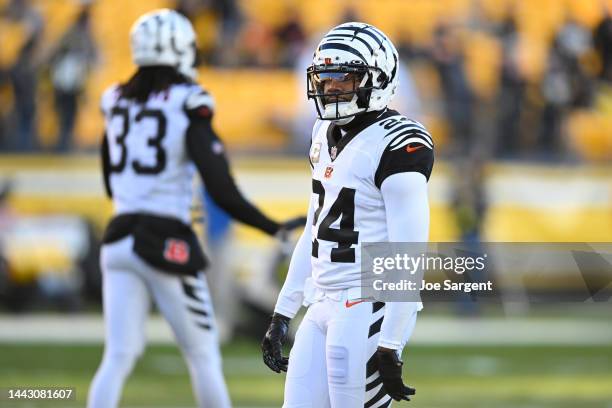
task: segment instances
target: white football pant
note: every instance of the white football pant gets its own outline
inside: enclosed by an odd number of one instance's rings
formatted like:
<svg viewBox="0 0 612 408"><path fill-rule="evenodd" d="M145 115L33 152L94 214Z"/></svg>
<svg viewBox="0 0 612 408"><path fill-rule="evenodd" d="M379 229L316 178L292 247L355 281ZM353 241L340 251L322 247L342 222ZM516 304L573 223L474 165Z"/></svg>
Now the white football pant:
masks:
<svg viewBox="0 0 612 408"><path fill-rule="evenodd" d="M382 382L373 362L384 314L384 303L379 302L351 301L347 290L328 292L323 298L310 305L297 332L295 342L291 351L285 385L284 408L367 408L390 407L391 397L386 394L382 388Z"/></svg>
<svg viewBox="0 0 612 408"><path fill-rule="evenodd" d="M197 277L172 275L161 272L149 266L133 252L133 238L129 236L122 240L103 246L101 253L101 263L103 274L103 299L105 326L105 347L103 359L89 390L88 408L109 408L118 406L123 385L145 345L145 323L152 298L160 312L169 323L188 366L195 396L199 407L222 408L230 407L230 402L222 372L221 359L212 306L205 277L202 273Z"/></svg>

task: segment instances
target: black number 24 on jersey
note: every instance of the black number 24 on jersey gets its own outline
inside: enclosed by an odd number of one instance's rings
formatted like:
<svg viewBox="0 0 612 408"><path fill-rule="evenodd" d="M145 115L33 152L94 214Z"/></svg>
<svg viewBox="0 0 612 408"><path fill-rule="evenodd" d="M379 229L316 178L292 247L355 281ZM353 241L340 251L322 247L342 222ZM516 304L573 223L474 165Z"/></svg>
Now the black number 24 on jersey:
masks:
<svg viewBox="0 0 612 408"><path fill-rule="evenodd" d="M330 208L327 215L323 219L320 224L312 244L312 256L319 258L319 240L329 241L338 243L338 248L332 248L330 257L332 262L355 263L355 250L352 245L357 244L359 232L354 230L355 194L357 190L344 187L340 191L337 198ZM325 191L322 184L319 180L313 179L312 184L313 193L318 194L318 207L314 214L313 225L316 226L324 205L325 195ZM331 228L331 225L340 218L339 228Z"/></svg>

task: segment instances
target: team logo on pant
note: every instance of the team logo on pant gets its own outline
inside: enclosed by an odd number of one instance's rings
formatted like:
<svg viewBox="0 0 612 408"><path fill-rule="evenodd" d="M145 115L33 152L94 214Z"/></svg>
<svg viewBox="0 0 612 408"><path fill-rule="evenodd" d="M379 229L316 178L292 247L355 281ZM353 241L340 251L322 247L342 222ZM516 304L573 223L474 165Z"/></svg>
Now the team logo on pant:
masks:
<svg viewBox="0 0 612 408"><path fill-rule="evenodd" d="M331 178L333 172L333 168L332 166L328 166L325 171L324 176L324 178L328 179Z"/></svg>
<svg viewBox="0 0 612 408"><path fill-rule="evenodd" d="M168 261L179 264L185 264L188 262L190 254L190 249L188 243L182 240L169 238L165 242L164 258Z"/></svg>

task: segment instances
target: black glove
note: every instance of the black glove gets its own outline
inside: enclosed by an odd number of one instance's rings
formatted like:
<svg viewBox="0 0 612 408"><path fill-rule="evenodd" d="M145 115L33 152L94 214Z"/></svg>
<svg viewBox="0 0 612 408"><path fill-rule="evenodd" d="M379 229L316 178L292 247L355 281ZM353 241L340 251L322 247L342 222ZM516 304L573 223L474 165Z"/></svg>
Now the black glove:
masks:
<svg viewBox="0 0 612 408"><path fill-rule="evenodd" d="M282 223L281 223L280 227L279 232L286 231L284 232L289 232L297 228L303 227L306 223L307 218L304 216L299 216L301 217L296 217L288 220Z"/></svg>
<svg viewBox="0 0 612 408"><path fill-rule="evenodd" d="M287 371L288 363L288 357L282 357L282 347L287 338L289 323L291 319L283 315L274 312L269 327L265 335L261 345L264 363L271 369L276 372Z"/></svg>
<svg viewBox="0 0 612 408"><path fill-rule="evenodd" d="M305 225L306 221L306 217L297 217L284 222L285 223L280 224L280 228L276 234L276 238L280 241L281 245L281 253L285 256L290 256L293 251L295 245L291 242L290 237L292 230L297 228L301 228Z"/></svg>
<svg viewBox="0 0 612 408"><path fill-rule="evenodd" d="M402 377L402 367L403 363L399 358L395 350L388 349L379 347L376 352L376 360L379 372L382 379L383 386L387 394L397 401L404 400L410 401L409 396L414 395L416 390L403 384Z"/></svg>

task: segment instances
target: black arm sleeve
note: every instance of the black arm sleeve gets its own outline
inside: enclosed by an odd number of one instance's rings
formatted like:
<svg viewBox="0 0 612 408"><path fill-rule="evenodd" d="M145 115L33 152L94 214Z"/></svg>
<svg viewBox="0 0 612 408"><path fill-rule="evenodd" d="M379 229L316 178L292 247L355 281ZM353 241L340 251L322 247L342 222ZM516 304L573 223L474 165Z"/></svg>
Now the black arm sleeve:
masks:
<svg viewBox="0 0 612 408"><path fill-rule="evenodd" d="M110 157L108 143L107 138L105 133L102 138L101 149L101 161L103 177L104 185L106 193L109 198L112 198L112 192L110 182Z"/></svg>
<svg viewBox="0 0 612 408"><path fill-rule="evenodd" d="M411 151L407 151L406 148L394 149L387 147L382 156L375 174L375 184L379 189L386 178L394 174L404 172L418 172L423 174L428 181L433 167L434 159L434 154L433 149L421 144L416 144Z"/></svg>
<svg viewBox="0 0 612 408"><path fill-rule="evenodd" d="M212 128L211 117L202 117L191 115L189 127L186 134L186 143L188 153L195 164L203 180L207 190L216 204L224 210L233 218L243 223L261 230L270 235L274 235L281 226L267 217L254 206L246 200L238 189L232 176L227 159L223 151L223 145Z"/></svg>

